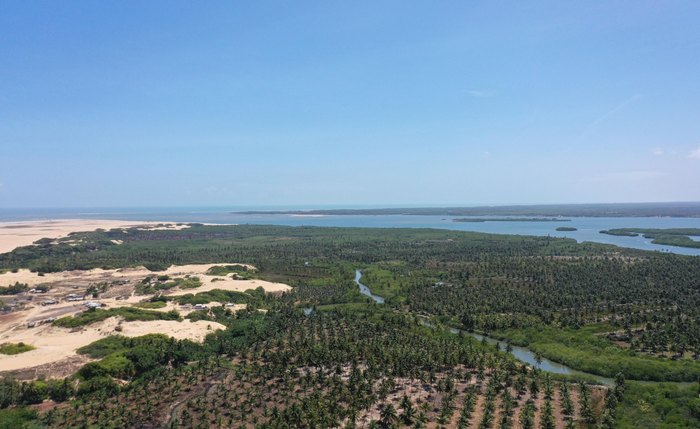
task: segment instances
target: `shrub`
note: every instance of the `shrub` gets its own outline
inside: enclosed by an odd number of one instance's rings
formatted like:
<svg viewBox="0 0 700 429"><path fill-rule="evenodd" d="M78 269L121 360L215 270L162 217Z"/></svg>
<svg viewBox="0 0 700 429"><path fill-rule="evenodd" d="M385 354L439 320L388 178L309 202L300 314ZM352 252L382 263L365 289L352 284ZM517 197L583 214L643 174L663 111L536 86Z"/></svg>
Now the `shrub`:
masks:
<svg viewBox="0 0 700 429"><path fill-rule="evenodd" d="M106 310L98 309L91 309L77 315L64 317L53 322L53 325L68 328L80 327L105 320L111 317L121 317L126 321L141 321L164 320L182 320L176 311L162 312L142 309L134 307L121 307Z"/></svg>
<svg viewBox="0 0 700 429"><path fill-rule="evenodd" d="M10 343L5 343L0 345L0 353L8 355L14 355L30 351L35 349L35 347L21 342L16 344Z"/></svg>
<svg viewBox="0 0 700 429"><path fill-rule="evenodd" d="M103 392L107 395L112 395L116 394L119 390L119 386L112 378L105 376L100 376L102 377L97 377L81 382L77 391L78 396L82 396L99 391Z"/></svg>

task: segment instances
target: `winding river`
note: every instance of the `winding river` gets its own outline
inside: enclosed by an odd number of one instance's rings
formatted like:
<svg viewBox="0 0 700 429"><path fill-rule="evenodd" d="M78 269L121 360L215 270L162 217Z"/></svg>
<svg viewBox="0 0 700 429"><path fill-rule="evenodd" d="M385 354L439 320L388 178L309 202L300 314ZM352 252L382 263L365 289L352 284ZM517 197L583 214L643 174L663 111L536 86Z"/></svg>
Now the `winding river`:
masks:
<svg viewBox="0 0 700 429"><path fill-rule="evenodd" d="M384 304L384 298L376 295L372 294L369 288L365 285L360 282L362 276L362 272L360 270L356 270L355 275L355 282L358 286L361 293L373 299L376 303L380 304Z"/></svg>
<svg viewBox="0 0 700 429"><path fill-rule="evenodd" d="M537 355L528 348L511 345L510 353L517 359L535 368L555 374L584 376L595 379L599 384L610 385L615 384L612 379L593 374L575 370L567 366L542 357L538 359ZM502 350L505 350L506 343L502 341L480 334L463 331L451 327L450 332L454 334L465 334L471 336L479 341L484 341L489 344L493 345L500 344ZM384 298L373 294L367 286L360 282L362 275L361 270L356 270L354 281L358 286L361 293L372 298L377 304L384 304ZM425 321L423 323L427 326L433 326L429 323Z"/></svg>
<svg viewBox="0 0 700 429"><path fill-rule="evenodd" d="M541 356L538 362L537 355L528 348L512 345L510 353L517 359L541 370L556 374L586 376L595 379L599 384L610 385L614 384L614 380L594 374L575 370L567 366L542 357ZM451 328L449 331L456 334L462 332L475 338L480 341L485 341L491 345L499 344L504 351L507 343L490 337L475 333L471 333Z"/></svg>

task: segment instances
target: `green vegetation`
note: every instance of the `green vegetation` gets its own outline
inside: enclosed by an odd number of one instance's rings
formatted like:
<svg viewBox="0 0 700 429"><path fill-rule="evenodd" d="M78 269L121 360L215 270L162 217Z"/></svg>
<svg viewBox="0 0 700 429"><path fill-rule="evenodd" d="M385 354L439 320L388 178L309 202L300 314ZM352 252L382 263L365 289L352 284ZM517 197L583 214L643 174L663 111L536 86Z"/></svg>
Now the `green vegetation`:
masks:
<svg viewBox="0 0 700 429"><path fill-rule="evenodd" d="M399 303L405 301L404 291L408 288L411 283L409 278L396 273L390 269L384 268L387 265L382 264L368 268L362 270L362 277L360 281L364 284L369 287L373 294L383 297L386 301Z"/></svg>
<svg viewBox="0 0 700 429"><path fill-rule="evenodd" d="M86 365L79 371L78 401L55 409L41 420L49 427L70 425L91 427L108 420L114 427L163 426L165 417L168 426L187 427L202 425L209 427L256 426L265 427L339 427L344 422L369 420L370 410L382 410L381 415L372 425L394 422L411 425L450 421L463 403L470 403L473 410L478 396L509 398L512 404L502 415L515 419L515 408L536 398L541 388L547 398L556 389L578 388L565 382L557 382L542 374L525 371L508 355L466 338L424 328L411 316L395 314L381 307L369 305L363 312L332 311L306 316L290 307L267 313L243 312L232 315L221 313L215 317L229 328L209 335L203 344L175 341L158 335L131 339L122 337L105 338L80 351L100 360ZM583 386L587 395L601 397L604 390ZM129 378L130 382L121 387L111 379L116 376ZM568 419L581 412L577 403L566 414ZM423 392L420 399L407 397L409 390ZM591 419L598 422L603 415L592 411ZM532 416L546 415L546 411L532 409ZM552 412L561 405L551 400ZM465 414L464 422L478 422Z"/></svg>
<svg viewBox="0 0 700 429"><path fill-rule="evenodd" d="M151 276L144 278L136 288L136 294L141 295L153 294L157 292L176 288L183 289L193 289L201 286L202 284L201 280L197 277L192 277L188 276L183 278L176 278L172 279L166 275L161 276Z"/></svg>
<svg viewBox="0 0 700 429"><path fill-rule="evenodd" d="M29 290L29 288L27 284L16 282L15 284L5 287L0 287L0 295L14 295L18 294L23 293Z"/></svg>
<svg viewBox="0 0 700 429"><path fill-rule="evenodd" d="M700 241L693 240L688 236L700 236L700 228L680 228L658 229L632 228L620 228L615 229L600 231L600 233L612 235L634 237L643 234L644 238L651 239L653 244L678 246L692 248L700 248Z"/></svg>
<svg viewBox="0 0 700 429"><path fill-rule="evenodd" d="M69 379L59 380L38 380L30 382L20 382L11 378L0 378L0 411L11 406L23 406L37 404L41 403L44 399L51 399L55 401L62 402L71 398L74 393L73 383ZM0 424L6 423L4 419L0 419ZM18 415L22 416L21 411Z"/></svg>
<svg viewBox="0 0 700 429"><path fill-rule="evenodd" d="M26 267L35 271L52 272L75 269L114 268L145 265L166 267L175 264L202 263L216 263L222 259L247 261L256 266L260 277L266 279L288 280L295 285L304 280L317 278L321 270L332 270L337 264L360 265L390 260L424 264L443 259L447 261L465 259L474 260L477 252L481 252L490 259L508 257L525 257L555 255L594 255L620 251L616 248L592 243L577 244L575 240L543 237L504 236L454 231L418 229L329 228L268 226L262 225L216 226L195 226L187 229L187 240L183 239L183 231L145 231L135 230L86 233L82 243L77 245L59 244L47 248L25 247L0 255L0 268ZM122 245L113 245L111 239L124 241ZM624 251L631 254L636 251Z"/></svg>
<svg viewBox="0 0 700 429"><path fill-rule="evenodd" d="M16 344L10 343L6 343L0 344L0 354L11 355L15 355L36 349L31 345L21 342Z"/></svg>
<svg viewBox="0 0 700 429"><path fill-rule="evenodd" d="M221 265L213 266L208 270L206 274L216 276L220 276L224 277L230 274L235 274L237 278L242 279L251 279L253 270L250 269L246 266L238 264L232 264L230 265Z"/></svg>
<svg viewBox="0 0 700 429"><path fill-rule="evenodd" d="M612 229L605 232L605 233L613 235L638 234L649 234L652 239L654 235L658 234L665 235L671 235L700 236L700 228L679 228L657 229L633 228L621 228L617 229Z"/></svg>
<svg viewBox="0 0 700 429"><path fill-rule="evenodd" d="M164 301L146 301L144 302L140 302L133 305L136 307L146 309L157 309L166 307L167 303Z"/></svg>
<svg viewBox="0 0 700 429"><path fill-rule="evenodd" d="M141 321L164 320L182 320L176 311L163 312L146 310L133 307L120 307L105 310L101 309L90 309L78 314L74 316L69 316L58 319L53 322L53 325L66 328L72 328L84 326L102 321L112 317L120 317L127 321Z"/></svg>
<svg viewBox="0 0 700 429"><path fill-rule="evenodd" d="M696 428L700 427L700 401L697 384L690 385L666 384L646 384L629 382L623 400L620 404L617 411L618 419L618 429L673 429Z"/></svg>
<svg viewBox="0 0 700 429"><path fill-rule="evenodd" d="M259 288L255 290L249 290L245 292L231 291L216 289L195 294L187 294L175 297L172 299L182 305L187 304L195 305L196 304L207 304L211 302L232 303L239 303L260 305L266 300L263 288Z"/></svg>
<svg viewBox="0 0 700 429"><path fill-rule="evenodd" d="M627 231L619 229L613 229L609 230L603 230L599 232L602 234L613 235L618 236L635 237L639 236L639 233L632 231Z"/></svg>
<svg viewBox="0 0 700 429"><path fill-rule="evenodd" d="M86 295L90 295L93 298L98 298L100 294L105 292L111 285L103 282L96 284L92 284L88 287L86 291Z"/></svg>
<svg viewBox="0 0 700 429"><path fill-rule="evenodd" d="M630 397L645 398L654 411L645 411L649 422L673 422L697 409L682 384L671 388L656 384L628 383L628 389L592 387L524 368L507 353L469 338L420 324L427 319L435 324L491 332L576 369L628 379L695 382L699 375L700 329L699 258L647 252L549 237L506 236L439 230L195 225L184 231L101 231L83 234L79 244L24 247L0 256L0 270L25 267L38 271L137 266L164 267L176 264L239 261L256 265L255 277L294 285L293 291L275 296L259 290L240 292L215 290L176 297L156 296L142 307L162 307L167 299L182 304L231 302L247 304L247 309L231 313L218 305L190 317L215 321L227 327L213 332L200 344L156 337L142 340L111 336L80 350L96 359L70 378L72 405L60 403L52 413L40 413L41 423L54 427L70 425L91 427L108 420L116 426L192 426L227 427L244 424L250 427L351 426L370 414L380 417L372 424L443 425L459 420L463 426L496 427L494 418L506 426L518 422L549 424L559 411L567 416L567 428L575 415L584 427L614 427L635 417ZM95 310L54 322L60 326L82 326L114 315L137 321L178 316L134 306L121 309ZM6 406L22 406L50 394L41 384L13 385ZM141 284L142 290L155 294L182 280L152 275ZM356 268L363 270L362 282L387 302L379 306L361 294L353 280ZM215 275L249 274L238 266L216 265ZM570 394L570 403L552 399L556 390ZM411 389L425 394L401 399ZM22 397L21 390L40 392Z"/></svg>
<svg viewBox="0 0 700 429"><path fill-rule="evenodd" d="M38 414L35 410L31 410L25 407L19 407L21 408L4 409L0 409L0 429L33 429L42 427L38 420Z"/></svg>
<svg viewBox="0 0 700 429"><path fill-rule="evenodd" d="M512 329L495 331L490 334L502 339L508 339L515 345L525 346L546 358L583 371L608 377L612 377L621 372L628 378L638 380L673 381L690 381L700 379L700 361L688 359L675 360L654 358L633 351L620 348L605 339L594 334L609 331L609 327L590 325L579 329L561 329L545 326L541 326L523 329Z"/></svg>
<svg viewBox="0 0 700 429"><path fill-rule="evenodd" d="M130 342L134 341L134 339L118 335L114 335L99 340L78 349L76 353L86 355L93 358L103 358L111 354L126 351L129 347Z"/></svg>
<svg viewBox="0 0 700 429"><path fill-rule="evenodd" d="M556 231L567 232L577 231L578 229L575 227L558 227L557 226Z"/></svg>
<svg viewBox="0 0 700 429"><path fill-rule="evenodd" d="M86 364L78 371L78 375L83 382L110 377L122 379L128 379L148 371L161 364L182 365L189 359L194 357L196 352L201 348L194 343L186 340L178 341L161 334L150 334L141 337L131 338L120 336L113 336L102 339L79 349L77 353L86 355L101 360Z"/></svg>

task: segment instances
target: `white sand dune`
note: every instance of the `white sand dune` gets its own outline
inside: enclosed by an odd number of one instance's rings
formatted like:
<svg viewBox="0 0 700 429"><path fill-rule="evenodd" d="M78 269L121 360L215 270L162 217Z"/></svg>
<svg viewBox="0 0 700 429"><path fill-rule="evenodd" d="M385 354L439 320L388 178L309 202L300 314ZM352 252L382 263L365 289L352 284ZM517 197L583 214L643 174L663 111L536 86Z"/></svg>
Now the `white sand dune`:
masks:
<svg viewBox="0 0 700 429"><path fill-rule="evenodd" d="M291 289L289 285L261 280L236 280L230 277L214 276L205 274L212 266L221 265L231 265L231 263L220 263L218 264L196 264L172 266L162 271L150 271L142 267L106 270L99 268L88 270L65 271L40 275L25 269L20 269L16 272L7 272L0 274L0 285L9 285L18 282L27 284L31 287L41 284L49 284L57 282L86 281L99 282L109 280L131 280L140 279L153 275L167 275L174 277L196 276L202 281L203 285L194 289L176 290L165 292L166 295L180 295L207 291L215 289L242 291L262 287L267 292L284 292ZM236 265L245 265L252 269L250 265L234 263Z"/></svg>
<svg viewBox="0 0 700 429"><path fill-rule="evenodd" d="M18 247L30 245L39 239L46 238L56 239L65 237L74 232L80 232L93 231L99 229L107 229L141 227L152 229L180 229L188 227L188 225L177 225L171 222L155 222L133 221L106 220L62 219L60 220L26 221L18 222L0 222L0 253L9 252Z"/></svg>
<svg viewBox="0 0 700 429"><path fill-rule="evenodd" d="M121 331L114 330L120 321L115 317L75 330L66 329L46 324L28 327L28 323L72 315L85 310L84 301L72 302L63 299L70 293L83 294L90 284L115 282L119 285L109 288L103 297L95 299L106 308L131 306L140 301L148 299L151 295L141 296L133 294L135 285L148 276L167 275L172 278L190 276L200 278L202 286L190 289L177 289L162 291L165 296L177 296L190 293L194 294L215 289L242 291L261 287L268 293L286 292L292 288L285 284L259 280L238 280L228 276L212 276L205 273L214 265L245 265L253 270L254 266L232 262L224 262L216 264L194 264L170 267L162 271L154 272L141 267L105 270L101 269L68 271L39 275L26 269L0 274L0 285L7 285L19 282L34 286L47 283L52 288L45 294L33 294L33 300L25 303L25 308L0 316L0 343L15 343L22 342L35 346L35 350L12 356L0 355L0 371L21 370L47 364L59 363L75 357L77 349L107 336L117 334L129 336L138 336L150 333L160 333L180 339L185 338L200 341L209 333L225 327L218 323L206 321L147 321L121 322ZM183 316L192 311L183 309L174 302L168 302L166 307L157 311L175 310ZM39 303L49 298L60 300L57 304L43 306ZM245 303L229 307L233 312L245 308ZM224 303L210 303L211 306Z"/></svg>
<svg viewBox="0 0 700 429"><path fill-rule="evenodd" d="M132 305L151 296L135 296L134 289L144 278L155 275L167 275L173 278L177 277L196 276L202 281L202 286L191 289L162 291L165 296L172 296L209 291L215 289L242 291L262 287L267 293L283 292L291 289L289 285L261 280L238 280L228 276L212 276L205 273L214 265L244 265L254 270L254 266L232 262L222 262L215 264L194 264L169 267L165 270L156 272L139 267L106 270L101 268L40 274L24 269L0 274L0 286L7 286L17 282L26 284L30 287L45 284L51 287L46 294L21 294L10 299L24 302L20 309L0 316L0 343L27 343L37 348L22 354L10 356L0 354L0 371L22 370L48 364L59 364L75 358L77 349L107 336L117 334L133 337L153 333L161 333L179 339L188 338L199 342L209 333L226 327L218 323L207 321L143 321L125 322L115 317L75 330L57 327L47 323L30 327L32 323L76 314L84 310L84 302L70 302L65 299L68 294L84 294L89 285L104 283L113 285L97 299L105 308L114 308ZM181 229L189 226L158 222L130 222L107 220L57 220L58 221L10 222L0 223L0 252L12 251L15 247L30 245L41 238L58 238L65 237L72 232L119 228L141 227L151 229ZM161 311L177 310L183 316L190 312L170 302ZM39 305L48 299L54 299L60 303L45 306ZM244 303L229 307L233 312L245 308Z"/></svg>
<svg viewBox="0 0 700 429"><path fill-rule="evenodd" d="M161 333L179 339L189 339L201 342L206 335L218 329L225 329L224 325L214 322L201 320L194 322L189 320L177 321L166 321L162 320L148 321L121 322L121 331L114 330L120 323L117 318L113 317L102 322L93 324L74 332L70 329L46 325L28 329L16 329L8 334L2 335L2 342L16 343L21 342L35 346L35 350L16 355L0 355L0 371L8 371L29 368L59 361L74 355L77 349L105 337L116 334L131 337L135 337L153 333Z"/></svg>

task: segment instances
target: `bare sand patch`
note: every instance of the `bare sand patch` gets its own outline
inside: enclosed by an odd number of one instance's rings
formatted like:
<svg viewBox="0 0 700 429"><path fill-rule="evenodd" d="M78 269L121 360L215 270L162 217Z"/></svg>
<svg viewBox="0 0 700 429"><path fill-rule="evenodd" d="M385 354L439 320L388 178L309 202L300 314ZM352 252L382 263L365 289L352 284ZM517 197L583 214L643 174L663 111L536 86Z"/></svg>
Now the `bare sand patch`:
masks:
<svg viewBox="0 0 700 429"><path fill-rule="evenodd" d="M237 263L213 263L211 264L197 264L177 265L173 265L164 271L159 272L159 274L176 275L184 275L196 273L204 274L211 268L215 266L219 266L234 265L246 267L250 270L256 270L255 266L249 264ZM210 277L216 277L215 275Z"/></svg>
<svg viewBox="0 0 700 429"><path fill-rule="evenodd" d="M129 273L122 270L107 270L96 268L97 269L86 270L64 271L52 273L44 273L40 275L27 269L20 269L16 272L7 272L0 274L0 286L6 286L17 282L26 284L31 287L41 284L48 284L60 282L80 281L81 282L95 282L103 280L106 277L113 277L118 278L129 277ZM138 269L138 272L148 271L144 269Z"/></svg>
<svg viewBox="0 0 700 429"><path fill-rule="evenodd" d="M175 290L166 294L168 296L179 296L187 294L194 294L213 290L217 289L231 291L237 291L242 292L250 289L254 289L261 287L268 293L276 293L289 291L291 287L285 284L266 281L257 279L253 280L235 280L229 277L225 278L206 275L197 275L203 283L201 287L190 289Z"/></svg>
<svg viewBox="0 0 700 429"><path fill-rule="evenodd" d="M217 322L203 321L138 321L121 323L120 332L115 329L120 319L112 318L74 330L52 326L51 322L57 318L74 315L85 310L87 301L99 302L105 308L129 307L154 295L134 295L135 287L146 277L164 275L175 277L197 276L202 282L202 286L190 289L161 291L165 296L176 296L218 289L240 291L261 287L267 292L275 293L290 290L289 285L261 280L240 280L227 276L212 276L205 273L214 265L245 265L237 263L226 262L217 264L195 264L170 267L166 270L154 272L141 267L108 270L100 269L69 271L45 274L41 276L26 269L0 274L0 285L8 285L16 282L25 283L32 287L43 284L51 287L47 293L23 293L2 298L8 302L18 305L14 311L0 315L0 343L8 342L15 343L22 342L35 346L35 350L12 356L0 355L0 371L33 370L37 367L52 368L75 357L77 349L109 335L139 336L151 333L160 333L180 339L187 338L200 341L209 333L225 327ZM97 298L85 297L85 301L71 301L72 297L86 295L88 287L95 284L106 284L111 285ZM173 302L168 302L164 308L152 310L161 311L175 310L181 315L186 315L194 309L180 306ZM245 308L245 303L226 306L230 311L238 311ZM227 303L211 302L208 307ZM256 270L252 265L246 265L251 270Z"/></svg>
<svg viewBox="0 0 700 429"><path fill-rule="evenodd" d="M63 219L61 220L27 221L17 222L0 222L0 253L9 252L18 247L31 245L36 241L43 238L57 239L67 237L70 233L92 231L99 229L106 229L141 227L143 229L152 229L156 230L169 229L182 229L190 226L183 224L178 225L174 223L135 221L105 220Z"/></svg>
<svg viewBox="0 0 700 429"><path fill-rule="evenodd" d="M247 280L234 279L229 275L225 276L217 276L206 274L209 269L215 266L235 265L244 266L252 271L256 269L253 265L237 263L219 263L215 264L195 264L172 266L164 271L156 272L147 272L151 274L175 276L195 276L199 278L202 283L202 286L190 289L176 289L172 291L165 292L164 295L171 296L178 296L190 293L195 293L204 292L216 289L235 291L244 291L261 287L268 293L274 293L285 292L291 290L291 286L281 283L271 282L259 279Z"/></svg>
<svg viewBox="0 0 700 429"><path fill-rule="evenodd" d="M35 328L17 329L2 335L0 342L25 343L37 348L34 350L17 355L0 355L0 371L9 371L33 367L59 361L75 355L77 349L105 337L118 334L131 337L135 337L153 333L161 333L179 339L189 339L201 342L206 335L218 329L225 329L224 325L214 322L201 320L194 322L189 320L177 321L167 321L161 320L124 322L114 316L102 322L92 324L74 332L70 329L57 327L50 325L41 325ZM121 331L116 330L116 326L121 326Z"/></svg>
<svg viewBox="0 0 700 429"><path fill-rule="evenodd" d="M175 290L165 294L170 295L180 295L188 293L194 293L217 289L240 291L262 287L267 292L283 292L292 289L287 284L258 280L238 280L231 277L214 276L205 274L211 267L221 265L242 265L252 269L256 269L252 265L235 263L221 263L217 264L196 264L172 266L162 271L150 271L143 267L104 270L99 268L88 270L65 271L40 275L25 269L19 269L16 273L8 272L0 274L0 286L12 285L16 282L27 284L31 287L43 284L61 283L66 284L83 284L119 280L130 281L156 275L166 275L174 277L196 276L202 281L203 285L193 289Z"/></svg>

